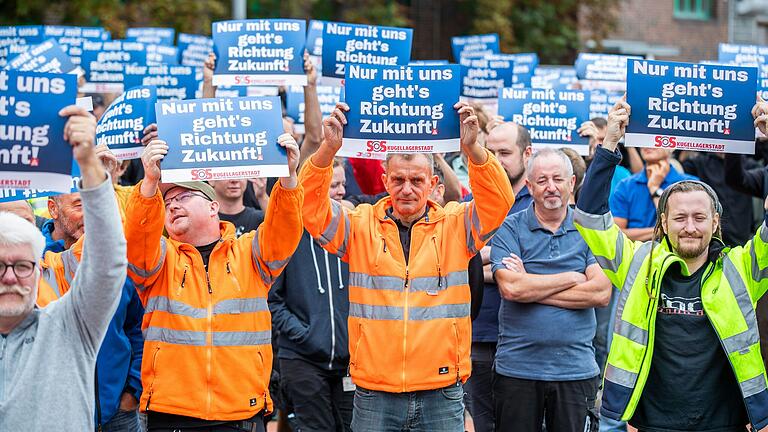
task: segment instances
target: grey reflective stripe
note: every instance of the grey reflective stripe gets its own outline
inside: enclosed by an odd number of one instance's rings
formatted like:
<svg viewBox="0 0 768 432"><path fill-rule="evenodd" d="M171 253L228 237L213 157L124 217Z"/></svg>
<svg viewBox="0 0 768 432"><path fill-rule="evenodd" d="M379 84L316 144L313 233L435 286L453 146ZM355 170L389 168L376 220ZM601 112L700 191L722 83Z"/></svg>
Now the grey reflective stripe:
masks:
<svg viewBox="0 0 768 432"><path fill-rule="evenodd" d="M464 304L449 304L426 307L410 307L408 320L421 321L445 318L462 318L470 316L471 308L469 302Z"/></svg>
<svg viewBox="0 0 768 432"><path fill-rule="evenodd" d="M464 223L466 235L467 248L471 255L477 254L478 250L475 246L474 238L471 227L470 216L469 212L471 207L467 205L464 212Z"/></svg>
<svg viewBox="0 0 768 432"><path fill-rule="evenodd" d="M246 299L234 299L224 300L216 304L213 308L213 315L224 314L233 314L269 311L266 298L248 298Z"/></svg>
<svg viewBox="0 0 768 432"><path fill-rule="evenodd" d="M614 333L618 334L631 340L636 335L628 333L626 334L621 332L628 332L628 327L625 327L625 323L634 327L631 323L625 322L622 317L624 308L633 286L637 275L640 270L644 260L649 254L652 246L652 242L645 242L636 250L629 267L627 275L621 291L617 305L615 318ZM646 337L646 345L647 343L647 335Z"/></svg>
<svg viewBox="0 0 768 432"><path fill-rule="evenodd" d="M451 272L441 278L441 283L437 276L427 277L420 277L411 279L410 284L411 291L420 291L435 292L439 290L443 290L455 286L468 285L468 270Z"/></svg>
<svg viewBox="0 0 768 432"><path fill-rule="evenodd" d="M244 331L222 332L216 332L212 333L212 346L243 346L266 345L271 344L271 331L267 330L265 331Z"/></svg>
<svg viewBox="0 0 768 432"><path fill-rule="evenodd" d="M342 242L339 246L337 250L337 256L342 258L346 255L347 249L348 240L350 236L350 224L348 220L345 215L344 232L344 237Z"/></svg>
<svg viewBox="0 0 768 432"><path fill-rule="evenodd" d="M638 378L638 374L617 367L609 363L607 363L605 371L605 379L613 383L629 388L634 388Z"/></svg>
<svg viewBox="0 0 768 432"><path fill-rule="evenodd" d="M373 276L368 274L356 272L350 272L348 285L363 288L381 290L389 290L402 291L404 287L404 279L392 276Z"/></svg>
<svg viewBox="0 0 768 432"><path fill-rule="evenodd" d="M266 265L269 270L274 271L278 271L290 261L291 256L282 260L268 261L264 260L260 251L259 238L258 234L253 237L252 243L252 252L255 262L258 263L260 258L262 262Z"/></svg>
<svg viewBox="0 0 768 432"><path fill-rule="evenodd" d="M609 212L601 215L586 213L577 207L574 212L574 222L590 230L604 231L614 224L612 214Z"/></svg>
<svg viewBox="0 0 768 432"><path fill-rule="evenodd" d="M751 258L751 265L752 277L754 281L759 282L768 277L768 266L764 268L760 268L758 262L754 243L754 241L749 249ZM760 230L760 237L763 242L768 242L764 237L768 237L768 229L764 228L764 223Z"/></svg>
<svg viewBox="0 0 768 432"><path fill-rule="evenodd" d="M387 306L369 305L357 303L349 303L349 316L352 317L375 320L402 320L404 316L403 309L404 308L392 306Z"/></svg>
<svg viewBox="0 0 768 432"><path fill-rule="evenodd" d="M319 238L317 238L318 243L323 246L329 243L335 236L343 216L344 216L344 212L341 206L341 204L335 201L331 200L330 202L331 206L332 216L330 221L328 225L325 230L321 233Z"/></svg>
<svg viewBox="0 0 768 432"><path fill-rule="evenodd" d="M498 228L496 228L487 233L480 236L481 241L485 242L489 240L498 230Z"/></svg>
<svg viewBox="0 0 768 432"><path fill-rule="evenodd" d="M757 376L740 383L741 390L744 398L747 398L754 395L767 390L766 385L766 381L763 375L761 374Z"/></svg>
<svg viewBox="0 0 768 432"><path fill-rule="evenodd" d="M157 311L167 312L172 314L195 318L205 318L207 315L207 310L204 308L197 308L180 301L170 299L165 296L153 296L148 299L145 309L145 313L151 313Z"/></svg>
<svg viewBox="0 0 768 432"><path fill-rule="evenodd" d="M132 272L141 278L148 278L152 276L158 272L162 266L164 262L166 256L166 252L167 247L165 238L161 237L160 241L161 245L161 254L157 264L155 267L149 270L142 269L129 262L128 265L128 270Z"/></svg>
<svg viewBox="0 0 768 432"><path fill-rule="evenodd" d="M150 327L144 332L145 336L145 341L157 341L172 344L199 346L206 346L206 333L199 331L175 330L157 327Z"/></svg>
<svg viewBox="0 0 768 432"><path fill-rule="evenodd" d="M623 233L619 230L617 230L617 237L614 252L615 250L615 254L613 259L608 258L597 254L594 254L596 260L602 269L611 271L615 273L617 272L622 262L623 257L624 241L624 237Z"/></svg>
<svg viewBox="0 0 768 432"><path fill-rule="evenodd" d="M738 272L733 262L727 254L723 261L723 273L730 286L738 305L747 326L747 330L739 334L731 336L723 340L724 345L729 354L749 349L751 346L759 343L759 334L757 321L755 311L751 299L744 281Z"/></svg>
<svg viewBox="0 0 768 432"><path fill-rule="evenodd" d="M254 264L258 271L263 283L268 286L271 286L274 280L270 274L264 271L261 264L261 259L259 247L258 242L258 233L254 237L252 244L252 256Z"/></svg>
<svg viewBox="0 0 768 432"><path fill-rule="evenodd" d="M55 275L55 271L49 268L44 268L42 273L44 279L53 290L57 298L61 298L61 293L59 288L57 279Z"/></svg>
<svg viewBox="0 0 768 432"><path fill-rule="evenodd" d="M75 257L73 252L70 248L61 253L61 257L64 268L64 276L66 281L70 286L72 283L72 281L79 265L79 263Z"/></svg>
<svg viewBox="0 0 768 432"><path fill-rule="evenodd" d="M759 230L760 237L763 242L768 243L768 226L766 226L765 222L763 222L760 227L760 232Z"/></svg>
<svg viewBox="0 0 768 432"><path fill-rule="evenodd" d="M639 344L644 346L648 344L648 334L647 330L645 330L629 322L619 318L616 322L614 330L616 333Z"/></svg>

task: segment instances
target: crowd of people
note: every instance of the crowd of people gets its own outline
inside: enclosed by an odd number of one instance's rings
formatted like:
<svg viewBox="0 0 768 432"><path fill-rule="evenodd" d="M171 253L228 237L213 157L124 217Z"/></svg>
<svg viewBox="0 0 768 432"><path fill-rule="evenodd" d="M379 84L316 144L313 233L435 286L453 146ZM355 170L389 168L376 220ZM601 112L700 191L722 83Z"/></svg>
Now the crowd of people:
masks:
<svg viewBox="0 0 768 432"><path fill-rule="evenodd" d="M457 101L462 151L455 154L388 154L385 161L338 158L348 107L342 102L323 120L316 92L317 72L306 59L305 132L298 135L286 116L277 144L287 151L289 174L286 178L163 183L161 167L169 148L155 124L144 130L142 159L119 162L106 147L94 145L98 105L93 114L73 105L58 113L68 118L65 133L81 173L79 192L48 197L42 206L19 200L0 205L0 431L64 430L149 431L266 431L266 426L295 431L520 431L760 431L768 426L768 391L756 307L768 287L768 186L766 142L757 138L755 156L628 148L620 144L632 109L622 98L605 118L593 118L578 130L590 140L590 154L583 158L568 148L533 150L527 128L486 113L483 106ZM768 104L760 100L752 111L757 129L768 136ZM213 54L204 67L203 95L212 98Z"/></svg>

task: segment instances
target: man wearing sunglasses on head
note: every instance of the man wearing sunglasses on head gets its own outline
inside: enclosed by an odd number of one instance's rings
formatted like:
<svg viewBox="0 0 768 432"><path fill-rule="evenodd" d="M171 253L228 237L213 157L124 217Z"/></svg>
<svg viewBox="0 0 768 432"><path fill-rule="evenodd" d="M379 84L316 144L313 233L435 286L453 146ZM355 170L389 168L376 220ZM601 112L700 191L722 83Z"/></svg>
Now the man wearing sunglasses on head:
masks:
<svg viewBox="0 0 768 432"><path fill-rule="evenodd" d="M272 191L264 222L258 230L235 237L235 226L218 218L219 206L212 187L204 182L160 183L160 162L169 149L165 141L155 140L147 145L142 156L145 178L136 186L126 209L125 231L128 242L129 275L134 281L145 308L143 327L145 338L140 409L146 412L149 431L264 431L263 416L273 409L267 389L272 365L271 334L271 319L267 304L267 292L297 247L303 231L301 213L303 193L296 176L299 154L298 145L289 134L278 137L278 143L287 150L290 176L280 179Z"/></svg>

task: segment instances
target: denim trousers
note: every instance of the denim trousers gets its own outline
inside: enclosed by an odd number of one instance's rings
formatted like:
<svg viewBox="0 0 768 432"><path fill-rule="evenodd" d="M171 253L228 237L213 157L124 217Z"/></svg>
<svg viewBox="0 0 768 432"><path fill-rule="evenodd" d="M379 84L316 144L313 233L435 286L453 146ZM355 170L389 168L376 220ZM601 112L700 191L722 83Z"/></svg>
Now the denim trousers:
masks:
<svg viewBox="0 0 768 432"><path fill-rule="evenodd" d="M141 430L138 413L137 411L118 411L108 422L102 425L101 430L104 432L140 432Z"/></svg>
<svg viewBox="0 0 768 432"><path fill-rule="evenodd" d="M352 425L352 432L430 432L434 431L447 432L464 432L464 391L461 382L440 389L400 393L392 393L369 390L358 386L355 392Z"/></svg>

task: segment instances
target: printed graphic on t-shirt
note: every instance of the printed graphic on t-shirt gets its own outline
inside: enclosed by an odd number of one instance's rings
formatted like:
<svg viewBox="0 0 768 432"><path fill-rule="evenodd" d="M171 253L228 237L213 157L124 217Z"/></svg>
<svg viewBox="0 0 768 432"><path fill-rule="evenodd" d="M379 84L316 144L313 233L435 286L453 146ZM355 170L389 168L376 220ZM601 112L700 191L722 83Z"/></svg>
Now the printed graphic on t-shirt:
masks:
<svg viewBox="0 0 768 432"><path fill-rule="evenodd" d="M701 297L695 297L691 298L683 297L671 297L662 292L657 312L668 315L685 315L702 316L705 314L702 306Z"/></svg>

